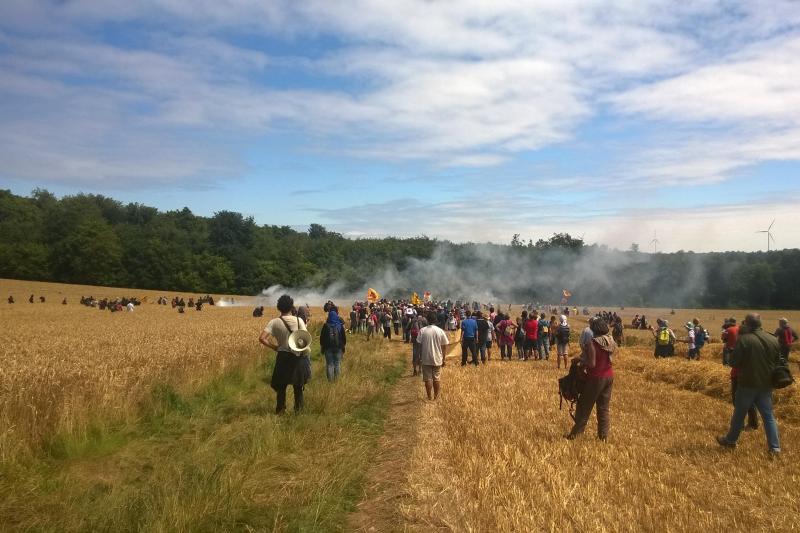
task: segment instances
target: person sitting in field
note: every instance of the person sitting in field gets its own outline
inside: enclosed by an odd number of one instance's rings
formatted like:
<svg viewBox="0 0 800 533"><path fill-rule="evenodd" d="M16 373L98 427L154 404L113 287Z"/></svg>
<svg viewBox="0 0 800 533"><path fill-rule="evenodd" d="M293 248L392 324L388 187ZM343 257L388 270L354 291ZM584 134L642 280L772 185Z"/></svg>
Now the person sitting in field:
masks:
<svg viewBox="0 0 800 533"><path fill-rule="evenodd" d="M29 303L34 303L34 296L32 293L29 298Z"/></svg>
<svg viewBox="0 0 800 533"><path fill-rule="evenodd" d="M185 313L185 309L184 306L178 306L177 309L178 309L178 313L181 314Z"/></svg>
<svg viewBox="0 0 800 533"><path fill-rule="evenodd" d="M262 317L263 315L264 307L262 306L257 306L259 307L255 307L252 313L253 318L254 317Z"/></svg>
<svg viewBox="0 0 800 533"><path fill-rule="evenodd" d="M65 297L62 301L62 305L67 305L67 298Z"/></svg>
<svg viewBox="0 0 800 533"><path fill-rule="evenodd" d="M641 322L640 315L636 314L631 323L631 324L634 329L639 329Z"/></svg>
<svg viewBox="0 0 800 533"><path fill-rule="evenodd" d="M203 302L199 300L198 300L195 305L196 312L197 311L202 311Z"/></svg>
<svg viewBox="0 0 800 533"><path fill-rule="evenodd" d="M39 297L40 303L45 303L46 300L44 296L41 296Z"/></svg>
<svg viewBox="0 0 800 533"><path fill-rule="evenodd" d="M8 299L8 303L10 304L14 304L15 303L14 299L12 295L9 295Z"/></svg>

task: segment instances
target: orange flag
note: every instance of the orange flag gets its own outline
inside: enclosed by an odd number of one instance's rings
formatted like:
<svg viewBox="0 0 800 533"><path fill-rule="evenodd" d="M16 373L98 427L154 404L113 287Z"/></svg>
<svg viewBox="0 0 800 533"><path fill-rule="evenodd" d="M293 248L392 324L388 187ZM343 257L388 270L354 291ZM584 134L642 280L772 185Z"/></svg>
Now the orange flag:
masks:
<svg viewBox="0 0 800 533"><path fill-rule="evenodd" d="M380 299L380 295L375 289L371 288L369 288L367 292L367 300L371 302L376 302Z"/></svg>

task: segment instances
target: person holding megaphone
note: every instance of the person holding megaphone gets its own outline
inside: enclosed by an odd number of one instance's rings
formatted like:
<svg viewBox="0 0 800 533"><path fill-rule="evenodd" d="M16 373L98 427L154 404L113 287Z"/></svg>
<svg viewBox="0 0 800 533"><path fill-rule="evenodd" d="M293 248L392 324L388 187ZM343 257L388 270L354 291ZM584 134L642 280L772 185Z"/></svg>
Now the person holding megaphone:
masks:
<svg viewBox="0 0 800 533"><path fill-rule="evenodd" d="M305 323L301 318L292 315L293 305L293 299L285 293L277 300L277 308L281 316L271 320L266 326L259 336L259 342L276 352L276 360L271 379L271 386L277 393L276 414L283 414L286 409L286 388L291 384L294 392L294 409L296 413L303 409L303 388L310 378L311 370L309 355L311 340L311 335L307 332Z"/></svg>

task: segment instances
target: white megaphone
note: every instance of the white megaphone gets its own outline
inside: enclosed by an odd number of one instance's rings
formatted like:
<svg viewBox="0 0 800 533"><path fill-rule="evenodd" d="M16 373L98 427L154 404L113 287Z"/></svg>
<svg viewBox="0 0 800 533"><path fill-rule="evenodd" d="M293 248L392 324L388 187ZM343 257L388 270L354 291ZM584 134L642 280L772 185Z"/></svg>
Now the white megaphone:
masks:
<svg viewBox="0 0 800 533"><path fill-rule="evenodd" d="M290 334L287 342L290 349L294 352L304 352L310 350L310 346L312 341L312 338L309 332L305 330L296 330Z"/></svg>

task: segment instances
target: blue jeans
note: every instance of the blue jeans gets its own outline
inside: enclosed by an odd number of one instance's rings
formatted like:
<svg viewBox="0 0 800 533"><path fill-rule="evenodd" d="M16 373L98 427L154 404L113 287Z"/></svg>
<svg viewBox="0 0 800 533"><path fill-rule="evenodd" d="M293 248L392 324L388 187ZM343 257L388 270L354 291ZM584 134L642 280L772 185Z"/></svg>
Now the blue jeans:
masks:
<svg viewBox="0 0 800 533"><path fill-rule="evenodd" d="M550 349L549 336L545 335L544 337L540 337L537 341L537 348L540 359L549 359L549 351Z"/></svg>
<svg viewBox="0 0 800 533"><path fill-rule="evenodd" d="M756 389L739 386L736 391L734 402L734 410L729 431L725 439L730 443L736 443L744 424L748 411L754 404L761 415L769 448L775 451L781 450L777 425L772 408L772 389Z"/></svg>
<svg viewBox="0 0 800 533"><path fill-rule="evenodd" d="M327 379L331 382L336 380L340 374L340 365L343 353L341 349L329 349L325 351Z"/></svg>

